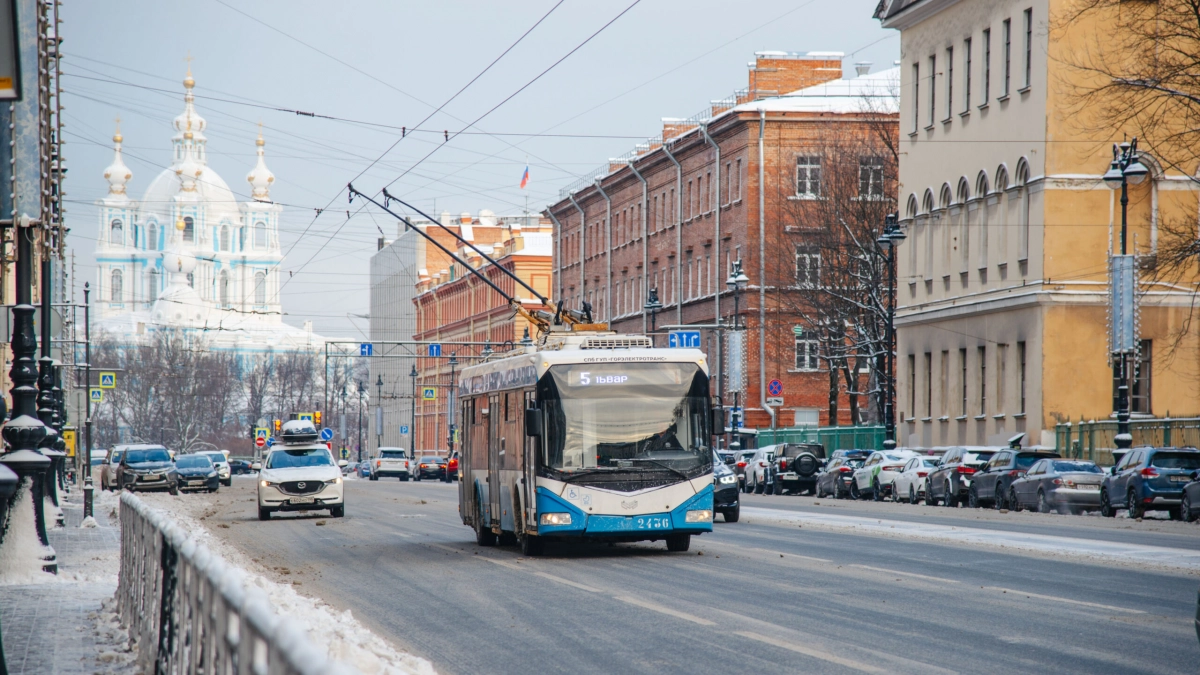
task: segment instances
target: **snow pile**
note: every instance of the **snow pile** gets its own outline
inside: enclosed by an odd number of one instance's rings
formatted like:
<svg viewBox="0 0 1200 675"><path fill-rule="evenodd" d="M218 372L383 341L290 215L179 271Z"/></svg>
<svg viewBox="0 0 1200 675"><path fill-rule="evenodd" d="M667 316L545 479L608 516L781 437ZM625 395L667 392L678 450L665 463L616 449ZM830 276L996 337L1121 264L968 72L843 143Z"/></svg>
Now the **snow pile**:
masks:
<svg viewBox="0 0 1200 675"><path fill-rule="evenodd" d="M349 665L368 675L433 675L435 671L429 661L398 650L357 621L349 610L341 611L320 600L301 595L290 585L281 584L266 578L264 569L241 552L207 530L203 524L189 513L189 506L201 507L201 500L183 500L163 495L138 495L141 499L153 508L166 514L180 527L212 553L244 572L247 585L255 587L265 593L276 614L297 621L307 631L310 644L327 653L329 658Z"/></svg>
<svg viewBox="0 0 1200 675"><path fill-rule="evenodd" d="M96 649L94 671L98 675L106 675L110 673L127 673L136 672L137 644L121 626L117 611L115 598L110 598L102 603L100 611L89 613L88 618L93 622L92 629Z"/></svg>
<svg viewBox="0 0 1200 675"><path fill-rule="evenodd" d="M9 512L9 528L0 547L0 585L16 585L49 583L56 580L55 575L43 572L43 557L55 555L53 549L40 543L37 533L33 502L29 495L30 482L24 479L16 494L13 508Z"/></svg>
<svg viewBox="0 0 1200 675"><path fill-rule="evenodd" d="M46 530L54 529L62 526L65 521L63 512L47 495L43 502L43 513Z"/></svg>

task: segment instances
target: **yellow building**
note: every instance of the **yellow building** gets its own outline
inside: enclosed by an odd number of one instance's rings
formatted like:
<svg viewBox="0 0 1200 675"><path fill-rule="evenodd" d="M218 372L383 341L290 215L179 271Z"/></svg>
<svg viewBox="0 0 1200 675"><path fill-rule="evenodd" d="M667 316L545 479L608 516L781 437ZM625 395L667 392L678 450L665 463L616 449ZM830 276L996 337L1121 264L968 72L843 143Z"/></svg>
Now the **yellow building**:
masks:
<svg viewBox="0 0 1200 675"><path fill-rule="evenodd" d="M1074 4L1066 0L885 0L876 12L885 27L901 30L900 220L908 237L898 249L897 421L899 443L923 447L965 444L1001 444L1021 432L1026 445L1054 445L1054 424L1068 420L1107 419L1114 415L1115 387L1108 346L1108 255L1120 251L1121 207L1118 194L1101 181L1112 160L1112 144L1139 133L1134 128L1105 128L1102 104L1079 98L1091 81L1076 58L1109 39L1113 27L1102 13L1069 23L1061 20ZM1131 388L1133 417L1200 413L1200 368L1195 328L1187 333L1195 278L1169 283L1156 279L1157 252L1167 226L1196 228L1197 183L1155 158L1155 138L1140 141L1150 176L1143 184L1129 187L1128 250L1141 256L1140 349Z"/></svg>

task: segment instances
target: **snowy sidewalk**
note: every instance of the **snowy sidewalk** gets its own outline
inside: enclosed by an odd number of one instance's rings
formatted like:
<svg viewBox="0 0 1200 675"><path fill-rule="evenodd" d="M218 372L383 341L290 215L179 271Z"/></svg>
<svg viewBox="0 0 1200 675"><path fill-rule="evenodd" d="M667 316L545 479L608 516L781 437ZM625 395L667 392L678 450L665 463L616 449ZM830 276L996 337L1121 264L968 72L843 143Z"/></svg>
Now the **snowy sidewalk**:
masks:
<svg viewBox="0 0 1200 675"><path fill-rule="evenodd" d="M0 626L8 671L12 675L67 675L118 672L132 672L131 655L119 654L112 645L115 635L100 623L102 603L112 598L115 592L120 550L119 528L110 519L116 503L114 496L96 493L95 518L100 527L82 529L82 490L76 489L62 502L67 527L48 531L49 541L57 553L59 572L58 577L48 574L19 585L0 585Z"/></svg>

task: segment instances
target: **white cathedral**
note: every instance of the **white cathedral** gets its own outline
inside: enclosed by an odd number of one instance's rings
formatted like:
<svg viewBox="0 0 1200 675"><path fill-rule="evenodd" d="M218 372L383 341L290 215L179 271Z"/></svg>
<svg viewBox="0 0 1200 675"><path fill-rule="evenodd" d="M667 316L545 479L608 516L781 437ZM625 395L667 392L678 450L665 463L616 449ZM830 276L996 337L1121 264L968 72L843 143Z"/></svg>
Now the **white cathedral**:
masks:
<svg viewBox="0 0 1200 675"><path fill-rule="evenodd" d="M282 256L278 233L281 206L269 199L274 176L265 163L263 134L257 137L257 162L247 175L251 199L239 202L224 180L207 163L206 121L194 110L193 81L189 67L185 81L184 111L173 120L172 163L153 179L140 201L130 200L126 190L133 173L122 161L120 130L113 136L115 157L104 173L109 193L98 202L100 225L96 252L98 327L109 335L134 344L157 330L178 328L202 334L213 349L246 355L295 350L316 351L325 341L311 332L311 321L302 329L283 323L279 293Z"/></svg>

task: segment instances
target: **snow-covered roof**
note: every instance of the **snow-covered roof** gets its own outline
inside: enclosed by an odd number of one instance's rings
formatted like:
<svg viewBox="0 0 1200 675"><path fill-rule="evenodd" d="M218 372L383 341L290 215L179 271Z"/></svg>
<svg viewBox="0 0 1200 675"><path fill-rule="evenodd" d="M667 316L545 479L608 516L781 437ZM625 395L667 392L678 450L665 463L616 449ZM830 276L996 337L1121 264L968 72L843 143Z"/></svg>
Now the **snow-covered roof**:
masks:
<svg viewBox="0 0 1200 675"><path fill-rule="evenodd" d="M770 112L807 112L850 113L869 112L895 114L899 113L899 95L900 73L899 66L853 78L841 78L795 91L784 95L747 102L732 108L734 112L752 112L760 109Z"/></svg>

